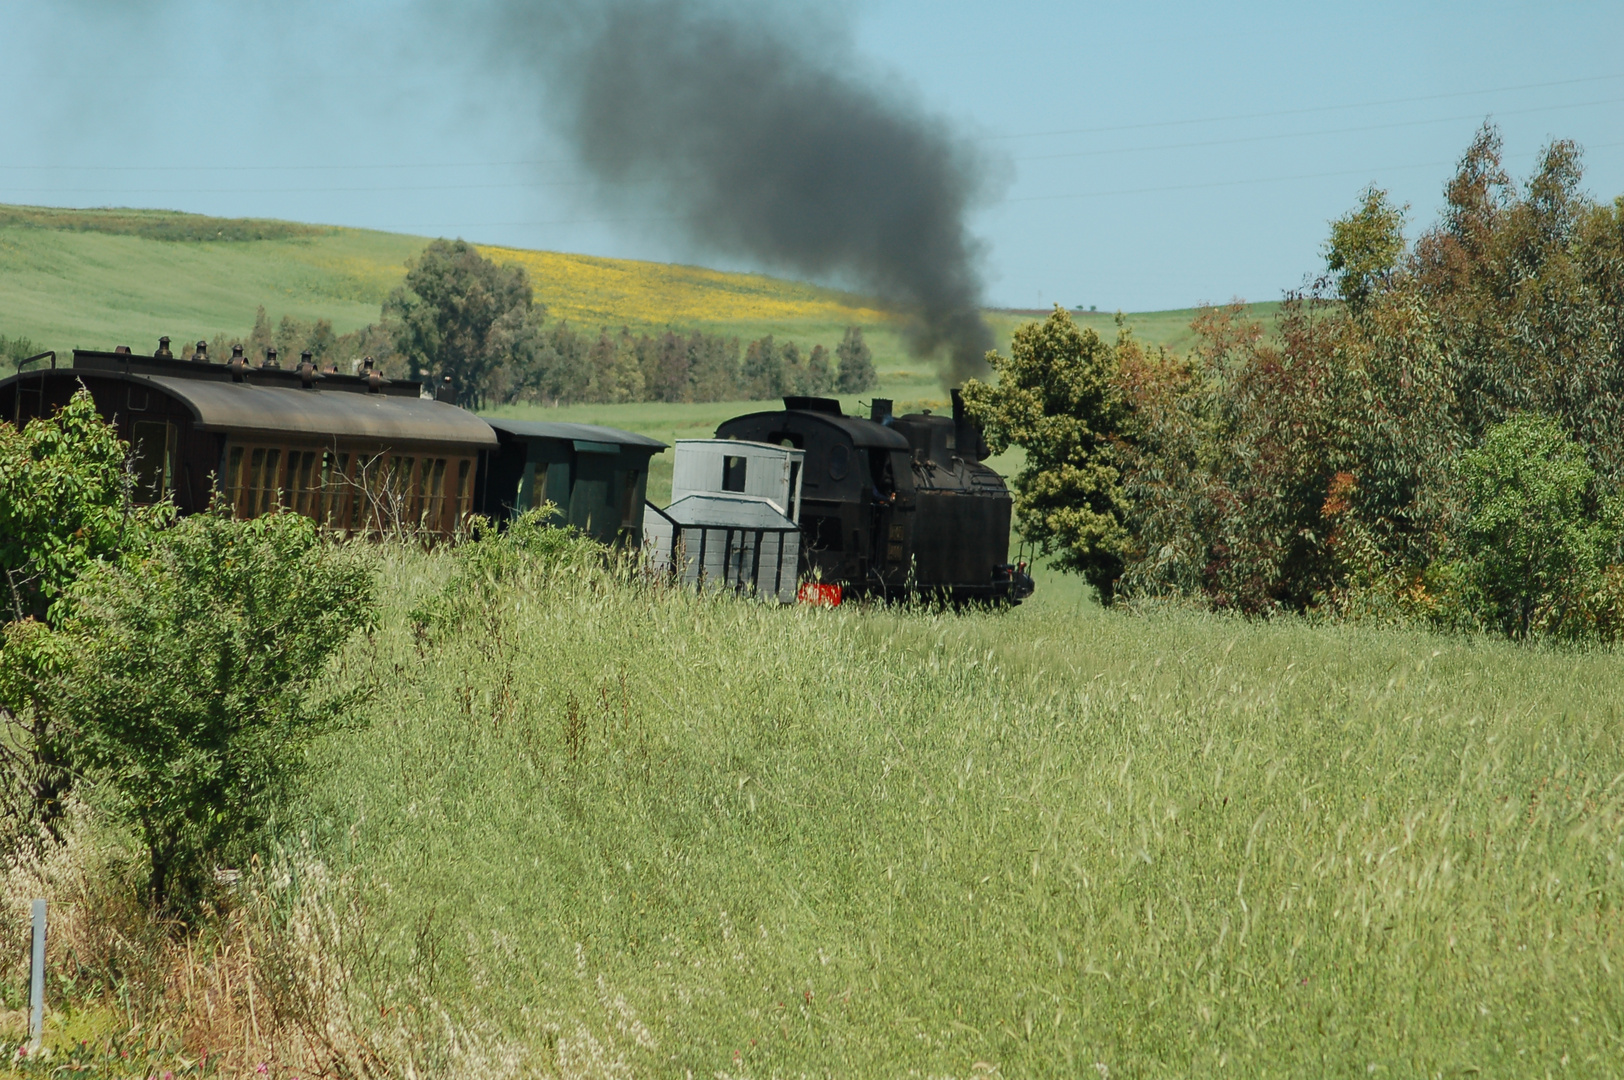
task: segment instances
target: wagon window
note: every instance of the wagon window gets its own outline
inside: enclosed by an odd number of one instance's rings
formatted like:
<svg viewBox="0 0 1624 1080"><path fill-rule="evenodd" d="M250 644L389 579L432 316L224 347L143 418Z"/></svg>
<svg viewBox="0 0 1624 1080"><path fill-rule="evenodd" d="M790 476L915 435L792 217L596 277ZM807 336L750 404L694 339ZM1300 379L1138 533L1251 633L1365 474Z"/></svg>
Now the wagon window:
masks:
<svg viewBox="0 0 1624 1080"><path fill-rule="evenodd" d="M140 421L133 425L132 465L134 473L134 499L141 503L152 503L161 500L172 484L174 427L165 421Z"/></svg>
<svg viewBox="0 0 1624 1080"><path fill-rule="evenodd" d="M267 448L264 452L263 471L259 479L256 494L256 506L253 512L254 516L270 512L280 502L281 482L281 463L282 453L280 448Z"/></svg>
<svg viewBox="0 0 1624 1080"><path fill-rule="evenodd" d="M322 480L323 488L323 519L330 527L343 528L347 520L347 499L351 493L348 475L350 455L346 453L339 454L324 451Z"/></svg>
<svg viewBox="0 0 1624 1080"><path fill-rule="evenodd" d="M515 496L514 507L515 511L522 513L534 508L544 501L547 471L547 463L527 462L524 467Z"/></svg>
<svg viewBox="0 0 1624 1080"><path fill-rule="evenodd" d="M289 485L293 490L292 508L304 516L315 517L319 515L319 505L320 487L316 472L316 451L295 451L289 455Z"/></svg>
<svg viewBox="0 0 1624 1080"><path fill-rule="evenodd" d="M249 448L247 462L241 480L241 498L237 505L237 511L240 516L251 517L256 513L256 501L264 468L266 450L262 448Z"/></svg>
<svg viewBox="0 0 1624 1080"><path fill-rule="evenodd" d="M443 495L446 460L437 458L432 460L424 459L424 474L425 508L421 522L424 527L436 531L443 531L444 500Z"/></svg>
<svg viewBox="0 0 1624 1080"><path fill-rule="evenodd" d="M723 490L743 493L746 489L746 478L748 459L742 456L730 455L725 458L723 481Z"/></svg>
<svg viewBox="0 0 1624 1080"><path fill-rule="evenodd" d="M640 505L636 499L641 474L639 470L629 470L623 474L621 501L621 527L627 529L635 529L638 524Z"/></svg>
<svg viewBox="0 0 1624 1080"><path fill-rule="evenodd" d="M239 506L242 482L241 473L244 452L242 446L232 446L228 453L225 475L221 479L221 485L225 489L230 505L234 507Z"/></svg>
<svg viewBox="0 0 1624 1080"><path fill-rule="evenodd" d="M458 464L458 476L456 493L457 501L457 512L459 519L469 511L468 500L469 496L468 483L471 464L470 459L461 459Z"/></svg>
<svg viewBox="0 0 1624 1080"><path fill-rule="evenodd" d="M377 478L380 472L379 462L377 458L358 457L355 467L355 474L350 484L349 501L349 528L352 532L361 530L367 505L375 499Z"/></svg>

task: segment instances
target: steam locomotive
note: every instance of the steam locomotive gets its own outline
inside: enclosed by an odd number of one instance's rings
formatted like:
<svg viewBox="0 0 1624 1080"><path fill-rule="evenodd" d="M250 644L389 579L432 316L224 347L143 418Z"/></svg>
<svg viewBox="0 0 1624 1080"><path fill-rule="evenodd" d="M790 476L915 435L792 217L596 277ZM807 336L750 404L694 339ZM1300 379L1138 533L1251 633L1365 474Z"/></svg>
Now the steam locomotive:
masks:
<svg viewBox="0 0 1624 1080"><path fill-rule="evenodd" d="M716 437L792 447L804 453L798 491L802 577L838 585L847 593L884 596L932 595L954 602L1019 602L1034 592L1026 565L1008 561L1012 501L1002 477L982 463L991 453L955 388L951 418L923 412L895 416L890 399L874 399L868 419L844 415L838 400L814 397L785 397L783 410L753 413L729 419L716 429Z"/></svg>

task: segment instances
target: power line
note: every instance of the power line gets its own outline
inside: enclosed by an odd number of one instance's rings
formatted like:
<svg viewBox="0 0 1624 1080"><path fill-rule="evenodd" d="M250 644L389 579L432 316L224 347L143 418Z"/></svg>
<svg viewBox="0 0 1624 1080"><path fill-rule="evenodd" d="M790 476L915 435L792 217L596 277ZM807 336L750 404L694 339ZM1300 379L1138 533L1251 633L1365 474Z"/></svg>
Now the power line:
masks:
<svg viewBox="0 0 1624 1080"><path fill-rule="evenodd" d="M1404 98L1392 98L1350 104L1317 106L1246 114L1236 114L1130 124L982 136L983 141L1104 133L1186 125L1272 118L1439 100L1624 79L1624 73L1568 80L1526 84L1489 89L1453 92Z"/></svg>
<svg viewBox="0 0 1624 1080"><path fill-rule="evenodd" d="M668 182L670 177L635 177L611 180L558 180L497 183L299 187L129 189L118 187L8 187L1 190L16 194L97 194L132 195L257 194L323 194L344 193L363 194L446 191L476 191L635 185ZM1101 149L1016 157L1014 161L1042 161L1246 144L1323 135L1339 135L1478 119L1475 113L1433 119L1401 121L1317 131L1295 132L1137 147ZM1560 105L1542 106L1500 113L1499 116L1515 116L1577 108L1624 103L1624 98L1610 98ZM1593 144L1591 148L1606 148L1617 144Z"/></svg>
<svg viewBox="0 0 1624 1080"><path fill-rule="evenodd" d="M1379 169L1355 169L1272 177L1101 191L1039 196L1029 196L1007 199L1003 203L1022 203L1042 201L1055 201L1196 190L1355 176L1370 176L1376 173L1385 173L1432 168L1445 168L1457 164L1451 160L1407 165L1391 166ZM1594 145L1597 150L1624 146L1624 141ZM1530 153L1506 155L1507 158L1515 159L1535 156Z"/></svg>
<svg viewBox="0 0 1624 1080"><path fill-rule="evenodd" d="M1356 133L1457 122L1482 118L1482 114L1474 113L1433 119L1401 121L1332 129L1281 133L1225 139L1136 147L1100 149L1015 157L1014 161L1040 161L1130 153L1244 144L1295 138ZM1560 105L1544 106L1497 113L1493 116L1516 116L1574 108L1623 103L1624 98L1610 98Z"/></svg>
<svg viewBox="0 0 1624 1080"><path fill-rule="evenodd" d="M1169 127L1294 116L1541 89L1624 79L1624 73L1492 88L1291 109L1139 123L980 136L975 141L990 141L1146 130ZM0 171L100 171L123 172L259 172L403 170L558 166L575 164L574 158L559 158L482 162L469 161L400 163L215 165L0 164ZM1576 105L1549 108L1581 107ZM1392 126L1404 126L1405 121Z"/></svg>

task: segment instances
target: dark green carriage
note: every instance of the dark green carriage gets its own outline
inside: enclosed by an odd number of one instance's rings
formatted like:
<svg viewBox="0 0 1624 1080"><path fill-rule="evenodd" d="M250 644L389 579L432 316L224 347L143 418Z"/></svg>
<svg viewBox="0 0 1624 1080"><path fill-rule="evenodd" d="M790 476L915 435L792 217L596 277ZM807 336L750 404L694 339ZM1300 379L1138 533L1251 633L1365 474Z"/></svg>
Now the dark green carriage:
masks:
<svg viewBox="0 0 1624 1080"><path fill-rule="evenodd" d="M484 417L498 437L500 446L489 454L482 502L483 512L499 522L549 501L558 508L561 521L606 544L640 545L649 461L653 454L663 451L667 445L649 437L603 426L560 422L526 421Z"/></svg>

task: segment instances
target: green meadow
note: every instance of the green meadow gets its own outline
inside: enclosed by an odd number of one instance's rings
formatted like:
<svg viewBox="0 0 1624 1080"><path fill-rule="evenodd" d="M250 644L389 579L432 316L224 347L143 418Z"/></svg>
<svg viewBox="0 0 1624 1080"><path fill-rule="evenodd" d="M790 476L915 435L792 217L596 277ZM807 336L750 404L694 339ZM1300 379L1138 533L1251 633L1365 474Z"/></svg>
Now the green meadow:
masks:
<svg viewBox="0 0 1624 1080"><path fill-rule="evenodd" d="M1365 627L1241 621L1176 610L1110 614L1046 580L1030 603L1007 613L785 608L672 592L610 575L588 557L552 557L454 592L434 620L415 616L452 576L449 554L393 553L383 560L387 611L375 636L344 656L344 677L381 677L365 726L320 747L308 847L337 917L322 942L345 962L352 1012L421 1074L601 1076L1616 1076L1624 1062L1623 674L1614 651L1568 652Z"/></svg>

